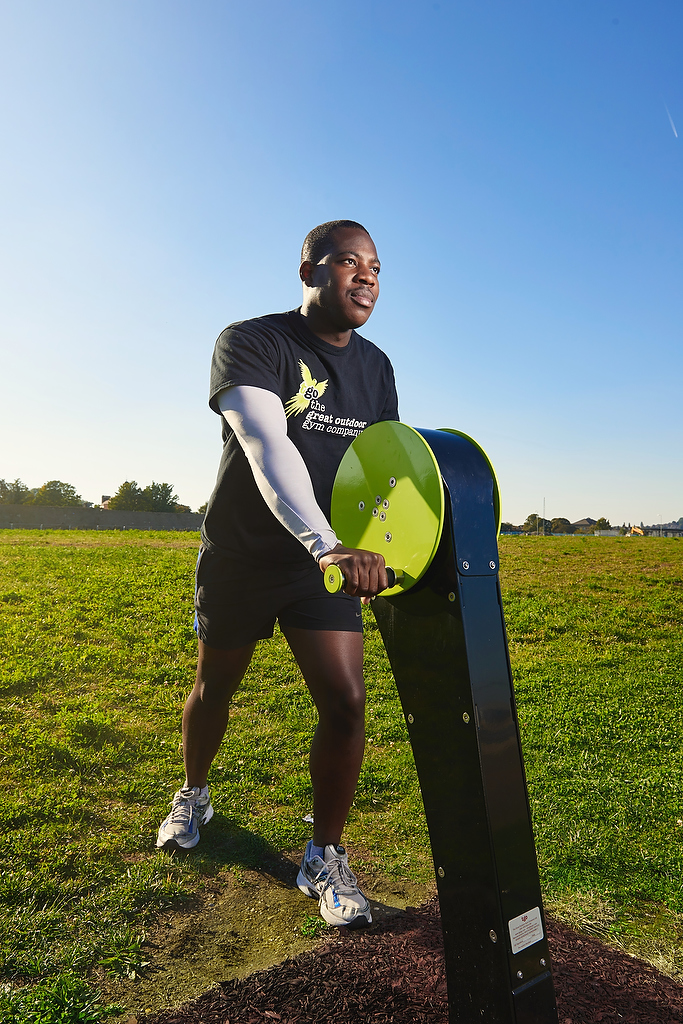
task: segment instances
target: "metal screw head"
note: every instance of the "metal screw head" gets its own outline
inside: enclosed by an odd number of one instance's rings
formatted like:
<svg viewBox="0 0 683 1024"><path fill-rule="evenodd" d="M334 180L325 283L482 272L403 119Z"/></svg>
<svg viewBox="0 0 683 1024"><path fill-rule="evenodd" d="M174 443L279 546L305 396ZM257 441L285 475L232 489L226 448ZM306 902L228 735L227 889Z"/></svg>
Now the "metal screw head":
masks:
<svg viewBox="0 0 683 1024"><path fill-rule="evenodd" d="M377 495L375 498L375 501L377 505L380 505L382 501L382 499L381 495Z"/></svg>
<svg viewBox="0 0 683 1024"><path fill-rule="evenodd" d="M464 570L468 570L470 566L469 562L467 561L463 561L462 563L462 567Z"/></svg>
<svg viewBox="0 0 683 1024"><path fill-rule="evenodd" d="M392 487L392 488L396 486L396 478L392 476L389 481L389 486Z"/></svg>
<svg viewBox="0 0 683 1024"><path fill-rule="evenodd" d="M386 532L385 535L385 540L386 542L390 542L392 540L392 536L391 532Z"/></svg>
<svg viewBox="0 0 683 1024"><path fill-rule="evenodd" d="M445 872L443 868L444 867L439 867L437 871L437 873L440 878L444 878L445 876Z"/></svg>
<svg viewBox="0 0 683 1024"><path fill-rule="evenodd" d="M492 942L496 943L498 938L496 933L493 929L489 931L489 938L490 938Z"/></svg>
<svg viewBox="0 0 683 1024"><path fill-rule="evenodd" d="M456 596L454 592L449 592L448 597L449 602L454 602L456 598Z"/></svg>
<svg viewBox="0 0 683 1024"><path fill-rule="evenodd" d="M411 724L413 724L414 720L414 718L412 714L408 714L407 719L407 721Z"/></svg>
<svg viewBox="0 0 683 1024"><path fill-rule="evenodd" d="M489 560L489 567L490 569L494 569L496 568L496 564L495 561L491 560L490 562Z"/></svg>
<svg viewBox="0 0 683 1024"><path fill-rule="evenodd" d="M374 507L372 510L372 515L373 517L377 517L378 515L378 511L377 507Z"/></svg>
<svg viewBox="0 0 683 1024"><path fill-rule="evenodd" d="M517 976L520 980L523 979L524 976L522 971L520 970L518 971L517 972Z"/></svg>
<svg viewBox="0 0 683 1024"><path fill-rule="evenodd" d="M547 965L547 962L545 958L541 958L540 961L540 965L544 967Z"/></svg>
<svg viewBox="0 0 683 1024"><path fill-rule="evenodd" d="M469 713L465 712L462 714L463 721L465 724L469 723L470 719Z"/></svg>
<svg viewBox="0 0 683 1024"><path fill-rule="evenodd" d="M364 501L360 501L358 506L360 511L364 510L365 506L365 502Z"/></svg>
<svg viewBox="0 0 683 1024"><path fill-rule="evenodd" d="M385 521L386 519L386 513L383 511L379 513L379 517L380 521Z"/></svg>
<svg viewBox="0 0 683 1024"><path fill-rule="evenodd" d="M388 499L384 499L382 503L382 506L385 510L389 508L390 503L389 503Z"/></svg>

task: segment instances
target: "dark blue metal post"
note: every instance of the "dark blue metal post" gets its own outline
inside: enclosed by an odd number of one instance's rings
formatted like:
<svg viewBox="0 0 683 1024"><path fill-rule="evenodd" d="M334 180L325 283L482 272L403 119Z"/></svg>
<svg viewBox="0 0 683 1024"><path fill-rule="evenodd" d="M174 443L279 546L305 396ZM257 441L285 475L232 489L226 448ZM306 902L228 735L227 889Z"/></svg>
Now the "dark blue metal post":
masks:
<svg viewBox="0 0 683 1024"><path fill-rule="evenodd" d="M497 524L494 508L494 482L488 461L472 440L442 431L421 430L435 454L447 491L446 519L441 546L423 581L398 597L374 599L373 608L385 644L408 725L429 829L443 924L451 1024L557 1024L557 1015L514 697L498 576Z"/></svg>

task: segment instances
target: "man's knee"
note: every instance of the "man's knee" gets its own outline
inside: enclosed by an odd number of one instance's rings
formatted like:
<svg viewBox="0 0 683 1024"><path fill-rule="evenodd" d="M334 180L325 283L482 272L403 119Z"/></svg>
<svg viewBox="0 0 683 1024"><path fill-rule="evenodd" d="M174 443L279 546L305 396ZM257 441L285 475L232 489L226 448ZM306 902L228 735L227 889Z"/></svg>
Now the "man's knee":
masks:
<svg viewBox="0 0 683 1024"><path fill-rule="evenodd" d="M351 733L364 726L365 714L365 689L362 681L349 684L332 688L326 693L326 698L319 709L321 721L338 732Z"/></svg>
<svg viewBox="0 0 683 1024"><path fill-rule="evenodd" d="M219 710L228 706L239 684L229 685L224 681L213 678L209 679L201 678L198 672L194 688L188 700L193 699L200 702L205 708Z"/></svg>
<svg viewBox="0 0 683 1024"><path fill-rule="evenodd" d="M233 651L222 651L210 648L200 642L196 679L194 690L195 698L200 700L205 706L222 707L227 705L238 688L249 664L254 646Z"/></svg>

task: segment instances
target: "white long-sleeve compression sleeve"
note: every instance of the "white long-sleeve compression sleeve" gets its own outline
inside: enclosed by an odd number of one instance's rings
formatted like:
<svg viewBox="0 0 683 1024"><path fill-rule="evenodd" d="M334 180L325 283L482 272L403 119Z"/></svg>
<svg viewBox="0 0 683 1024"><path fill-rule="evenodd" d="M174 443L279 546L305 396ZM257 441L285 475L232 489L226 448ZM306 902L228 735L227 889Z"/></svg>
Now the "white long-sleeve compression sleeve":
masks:
<svg viewBox="0 0 683 1024"><path fill-rule="evenodd" d="M260 493L273 514L302 544L316 560L334 548L339 542L316 500L308 470L299 451L288 437L285 412L280 398L268 390L252 386L238 385L227 388L218 395L217 403L228 424L233 430L248 460Z"/></svg>

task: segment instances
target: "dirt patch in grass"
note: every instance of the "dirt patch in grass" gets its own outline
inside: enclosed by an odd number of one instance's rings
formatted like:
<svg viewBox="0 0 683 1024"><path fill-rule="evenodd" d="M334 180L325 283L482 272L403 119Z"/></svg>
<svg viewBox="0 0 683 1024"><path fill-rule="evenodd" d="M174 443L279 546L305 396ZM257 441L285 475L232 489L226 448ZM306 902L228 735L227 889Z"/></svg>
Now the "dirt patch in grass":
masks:
<svg viewBox="0 0 683 1024"><path fill-rule="evenodd" d="M245 870L235 874L222 872L207 882L202 896L180 911L162 915L148 934L144 949L148 965L135 979L100 976L98 982L104 1001L119 1003L135 1019L165 1007L176 1006L199 996L220 982L243 978L313 950L336 935L336 929L328 929L317 913L317 903L303 895L296 886L300 854L288 854L274 859L264 871ZM379 926L411 905L422 903L432 894L433 888L408 882L391 883L358 870L359 882L371 901L373 919ZM349 850L352 862L362 861L361 851Z"/></svg>
<svg viewBox="0 0 683 1024"><path fill-rule="evenodd" d="M365 932L338 932L325 944L281 965L240 980L227 981L186 1006L145 1016L145 1024L303 1024L312 1021L345 1024L446 1024L448 1016L441 922L436 898L425 906L384 920ZM556 922L549 922L549 938L560 1024L675 1024L683 1021L683 987L656 972L650 965L574 932Z"/></svg>

